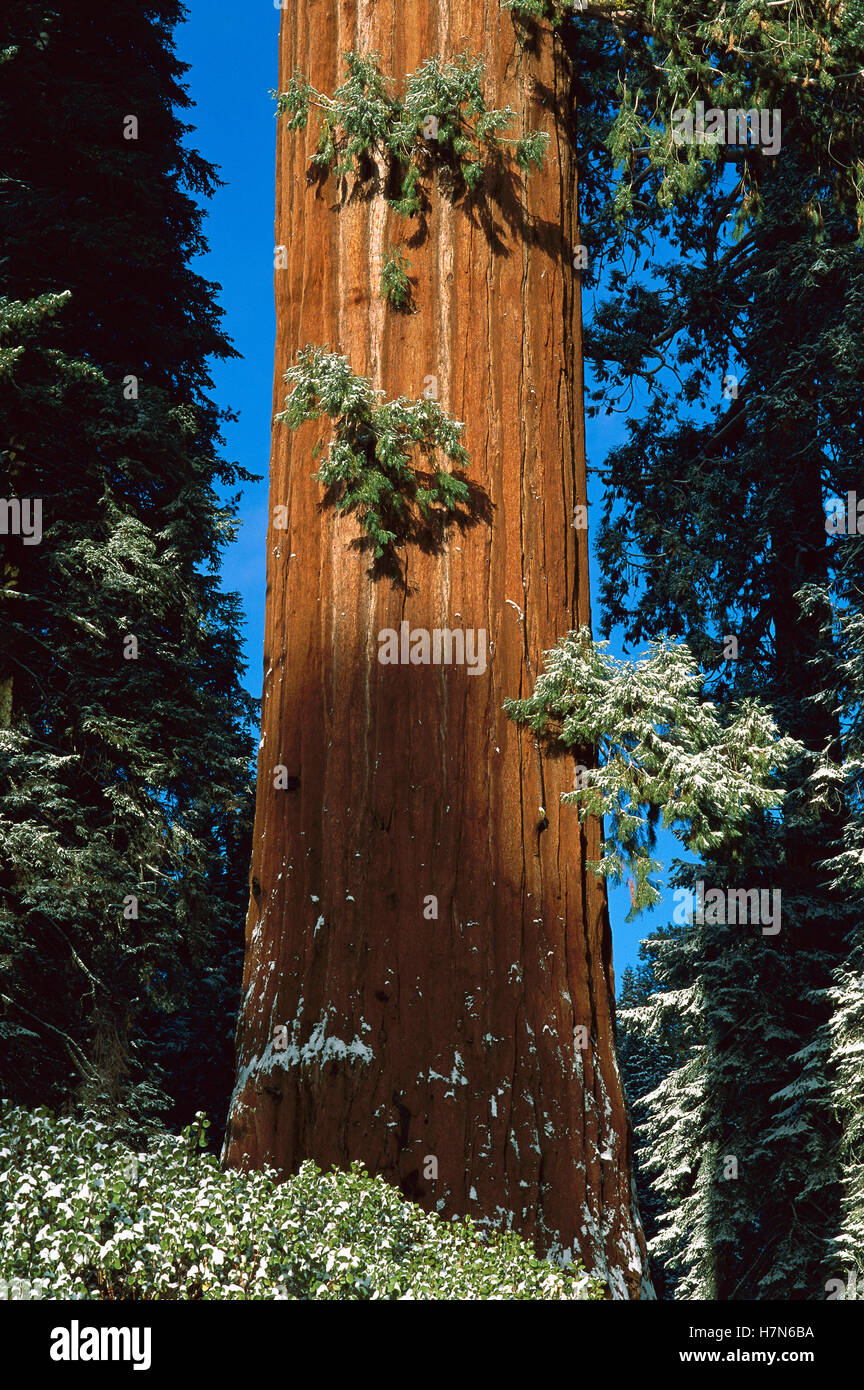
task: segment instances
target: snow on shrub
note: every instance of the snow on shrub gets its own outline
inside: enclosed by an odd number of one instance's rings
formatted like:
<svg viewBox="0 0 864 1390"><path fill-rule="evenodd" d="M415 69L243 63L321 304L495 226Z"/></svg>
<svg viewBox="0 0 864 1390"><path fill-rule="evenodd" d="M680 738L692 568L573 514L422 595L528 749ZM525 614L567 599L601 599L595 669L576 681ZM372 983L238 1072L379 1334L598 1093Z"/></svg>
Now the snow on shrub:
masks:
<svg viewBox="0 0 864 1390"><path fill-rule="evenodd" d="M368 1176L360 1164L323 1174L309 1161L296 1176L278 1185L274 1173L223 1171L215 1157L203 1151L208 1123L202 1114L180 1137L166 1134L154 1139L148 1152L134 1153L99 1122L55 1118L45 1109L30 1111L2 1102L0 1106L0 1284L14 1295L56 1299L590 1299L603 1297L602 1286L574 1265L563 1269L538 1259L528 1245L511 1233L482 1233L469 1219L447 1222L407 1201L381 1178Z"/></svg>

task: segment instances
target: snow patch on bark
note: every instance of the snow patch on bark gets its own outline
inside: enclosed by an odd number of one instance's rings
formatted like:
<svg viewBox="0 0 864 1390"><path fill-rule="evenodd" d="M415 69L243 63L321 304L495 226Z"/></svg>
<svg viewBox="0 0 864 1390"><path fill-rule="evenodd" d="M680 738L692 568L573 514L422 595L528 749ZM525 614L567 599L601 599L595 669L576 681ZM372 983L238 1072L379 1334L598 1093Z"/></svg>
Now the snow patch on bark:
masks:
<svg viewBox="0 0 864 1390"><path fill-rule="evenodd" d="M459 1052L454 1052L454 1063L449 1077L437 1072L430 1068L428 1076L424 1078L422 1074L418 1077L418 1082L426 1081L430 1083L434 1081L439 1081L451 1087L468 1085L467 1079L463 1073L463 1061ZM445 1099L450 1098L455 1099L456 1094L455 1089L445 1092Z"/></svg>
<svg viewBox="0 0 864 1390"><path fill-rule="evenodd" d="M289 1038L286 1046L278 1045L275 1037L271 1036L262 1054L253 1054L249 1062L240 1069L232 1097L232 1107L252 1077L270 1073L277 1069L289 1070L294 1067L307 1067L324 1064L329 1061L344 1061L368 1064L374 1059L374 1052L357 1033L349 1042L328 1032L328 1022L334 1008L327 1008L313 1026L309 1039L301 1045L299 1037L304 1001L301 996L296 1017L289 1026ZM371 1025L361 1018L360 1027L362 1033L371 1032Z"/></svg>

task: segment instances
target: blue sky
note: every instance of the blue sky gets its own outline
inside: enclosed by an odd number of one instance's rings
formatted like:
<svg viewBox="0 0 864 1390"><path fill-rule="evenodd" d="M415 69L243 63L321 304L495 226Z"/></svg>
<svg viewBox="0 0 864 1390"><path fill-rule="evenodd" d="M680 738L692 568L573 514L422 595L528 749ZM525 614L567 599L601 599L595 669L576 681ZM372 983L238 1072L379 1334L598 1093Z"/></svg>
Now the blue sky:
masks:
<svg viewBox="0 0 864 1390"><path fill-rule="evenodd" d="M273 295L273 266L276 121L271 93L277 82L278 7L261 0L244 7L240 24L235 0L190 0L187 21L176 29L177 54L190 68L185 80L194 105L184 117L194 129L186 141L217 166L225 184L207 204L206 235L210 251L196 263L202 274L219 284L226 329L241 357L213 365L214 399L238 413L238 421L226 426L226 453L263 480L245 489L241 509L243 523L236 543L228 551L223 569L224 586L241 594L246 614L247 687L257 696L261 690L265 577L265 544L275 322ZM616 976L637 958L639 938L670 918L667 905L629 925L624 920L630 904L627 888L610 890ZM621 434L622 416L588 421L588 461L598 464ZM682 848L666 833L658 840L658 857L666 862ZM598 512L597 480L589 494L592 518ZM596 566L592 557L592 591L597 594Z"/></svg>

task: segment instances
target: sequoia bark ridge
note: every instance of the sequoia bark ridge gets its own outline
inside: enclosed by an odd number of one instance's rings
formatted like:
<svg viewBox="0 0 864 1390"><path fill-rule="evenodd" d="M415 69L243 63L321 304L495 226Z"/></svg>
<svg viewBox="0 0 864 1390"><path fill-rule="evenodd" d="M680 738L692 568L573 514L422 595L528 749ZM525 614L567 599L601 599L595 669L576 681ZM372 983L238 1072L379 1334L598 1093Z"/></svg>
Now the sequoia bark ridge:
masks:
<svg viewBox="0 0 864 1390"><path fill-rule="evenodd" d="M360 527L324 504L311 448L328 428L274 426L259 782L236 1083L226 1140L225 1161L238 1166L272 1165L287 1176L307 1157L326 1167L359 1160L427 1208L519 1230L546 1253L581 1256L619 1298L650 1296L642 1234L632 1192L628 1121L615 1055L610 932L604 890L584 867L598 852L598 826L583 829L559 796L573 785L573 759L550 755L504 716L503 701L531 690L543 654L563 632L589 621L587 537L571 523L586 496L575 175L569 124L569 74L563 50L546 26L524 45L497 0L294 0L281 11L280 91L297 67L327 93L343 79L345 51L380 53L382 69L400 79L433 53L448 59L467 49L486 60L486 100L551 135L543 173L494 175L480 199L450 201L434 186L425 226L408 247L417 311L394 313L380 293L386 251L418 229L392 213L381 190L306 179L318 132L278 130L276 243L287 247L287 269L276 271L277 336L274 413L283 407L285 370L306 343L327 344L389 396L419 397L434 377L440 403L464 425L470 480L488 496L488 516L463 529L453 527L438 554L408 547L405 588L370 574L369 555L350 547ZM378 633L411 629L485 632L486 665L381 663ZM287 507L287 530L271 525L276 507Z"/></svg>

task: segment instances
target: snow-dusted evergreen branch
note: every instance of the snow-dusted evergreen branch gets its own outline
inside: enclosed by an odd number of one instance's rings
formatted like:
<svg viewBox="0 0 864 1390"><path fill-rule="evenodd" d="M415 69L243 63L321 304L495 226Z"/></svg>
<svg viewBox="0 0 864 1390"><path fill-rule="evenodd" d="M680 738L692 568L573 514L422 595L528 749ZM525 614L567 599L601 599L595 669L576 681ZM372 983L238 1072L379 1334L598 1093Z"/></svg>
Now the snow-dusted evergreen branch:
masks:
<svg viewBox="0 0 864 1390"><path fill-rule="evenodd" d="M749 814L778 806L782 798L775 776L798 747L792 739L779 736L772 716L754 700L743 700L728 717L702 694L702 678L688 647L661 638L652 643L646 656L634 662L616 660L584 630L569 633L548 653L534 691L526 700L507 700L504 707L513 719L589 758L596 751L596 766L583 768L576 789L561 798L577 806L582 820L591 815L609 817L600 860L591 869L615 882L633 877L633 915L658 901L660 894L649 878L659 867L651 856L657 821L677 830L692 853L708 852L740 833Z"/></svg>

